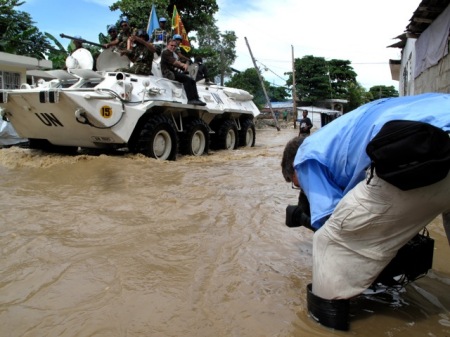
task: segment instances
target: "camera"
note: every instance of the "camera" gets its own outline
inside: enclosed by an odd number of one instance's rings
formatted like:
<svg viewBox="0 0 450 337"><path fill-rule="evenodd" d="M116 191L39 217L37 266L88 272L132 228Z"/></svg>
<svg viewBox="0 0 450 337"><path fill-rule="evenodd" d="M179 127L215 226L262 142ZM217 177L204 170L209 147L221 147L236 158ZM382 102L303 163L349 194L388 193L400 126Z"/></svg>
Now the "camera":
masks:
<svg viewBox="0 0 450 337"><path fill-rule="evenodd" d="M315 231L315 229L311 227L311 220L309 214L306 213L301 206L295 205L288 205L286 208L286 226L291 227L298 227L302 226L307 228L313 231Z"/></svg>

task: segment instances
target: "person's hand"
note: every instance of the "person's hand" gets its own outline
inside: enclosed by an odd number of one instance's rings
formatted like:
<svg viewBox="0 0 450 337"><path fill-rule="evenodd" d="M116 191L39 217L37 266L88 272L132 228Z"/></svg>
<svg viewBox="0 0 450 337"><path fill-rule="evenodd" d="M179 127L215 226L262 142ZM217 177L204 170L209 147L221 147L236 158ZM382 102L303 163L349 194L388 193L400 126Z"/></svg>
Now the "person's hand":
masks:
<svg viewBox="0 0 450 337"><path fill-rule="evenodd" d="M131 42L136 42L141 43L142 39L139 37L134 35L130 37Z"/></svg>

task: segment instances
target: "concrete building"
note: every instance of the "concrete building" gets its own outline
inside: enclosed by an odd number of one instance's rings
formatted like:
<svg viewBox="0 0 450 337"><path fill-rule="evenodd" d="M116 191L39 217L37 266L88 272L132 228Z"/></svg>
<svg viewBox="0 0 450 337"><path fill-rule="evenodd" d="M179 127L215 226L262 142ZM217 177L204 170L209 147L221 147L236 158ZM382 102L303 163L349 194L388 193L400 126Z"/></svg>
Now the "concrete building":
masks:
<svg viewBox="0 0 450 337"><path fill-rule="evenodd" d="M450 22L450 4L448 0L423 0L415 11L405 32L397 37L400 41L388 47L401 49L401 60L390 60L390 65L392 80L399 80L399 95L402 96L414 95L429 92L433 92L450 93L450 65L449 44Z"/></svg>
<svg viewBox="0 0 450 337"><path fill-rule="evenodd" d="M47 60L40 60L30 57L0 52L0 89L18 89L22 83L27 83L27 71L30 71L44 69L52 69L52 62Z"/></svg>
<svg viewBox="0 0 450 337"><path fill-rule="evenodd" d="M27 71L36 71L40 69L52 69L52 62L47 60L40 60L30 57L0 52L0 90L5 89L16 89L20 88L22 84L27 83ZM0 119L0 148L6 146L23 143L28 140L20 138L10 123Z"/></svg>

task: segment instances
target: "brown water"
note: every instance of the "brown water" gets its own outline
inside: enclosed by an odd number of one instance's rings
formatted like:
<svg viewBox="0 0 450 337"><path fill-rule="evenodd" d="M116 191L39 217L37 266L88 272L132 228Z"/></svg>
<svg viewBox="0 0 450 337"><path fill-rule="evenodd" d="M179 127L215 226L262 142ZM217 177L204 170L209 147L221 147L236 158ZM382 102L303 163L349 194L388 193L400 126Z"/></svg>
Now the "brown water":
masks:
<svg viewBox="0 0 450 337"><path fill-rule="evenodd" d="M450 336L450 270L448 259L450 251L439 218L429 227L436 244L433 270L425 277L382 304L382 298L361 300L354 311L349 332L334 332L315 323L306 312L306 286L311 280L311 233L305 229L290 229L284 226L285 206L296 202L298 194L281 178L280 161L284 145L297 130L257 130L257 147L227 152L220 151L201 157L180 157L176 162L158 161L140 156L79 155L74 157L43 154L37 151L17 148L0 149L0 249L0 337L59 336L95 337L168 336L224 337L309 336Z"/></svg>

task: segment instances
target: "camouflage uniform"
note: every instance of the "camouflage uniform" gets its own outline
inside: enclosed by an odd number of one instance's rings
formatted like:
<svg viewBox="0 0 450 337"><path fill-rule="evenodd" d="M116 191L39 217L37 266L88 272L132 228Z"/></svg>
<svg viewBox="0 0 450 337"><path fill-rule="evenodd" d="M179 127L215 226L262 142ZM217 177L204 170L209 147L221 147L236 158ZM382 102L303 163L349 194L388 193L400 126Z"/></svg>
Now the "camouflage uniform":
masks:
<svg viewBox="0 0 450 337"><path fill-rule="evenodd" d="M118 48L122 50L123 50L127 49L127 45L128 39L131 35L132 34L131 30L127 33L126 33L122 31L118 36L119 43L117 45Z"/></svg>
<svg viewBox="0 0 450 337"><path fill-rule="evenodd" d="M142 75L152 75L152 68L154 53L148 49L145 45L138 43L136 45L128 55L129 59L135 63L129 68L122 68L115 70L130 73Z"/></svg>

